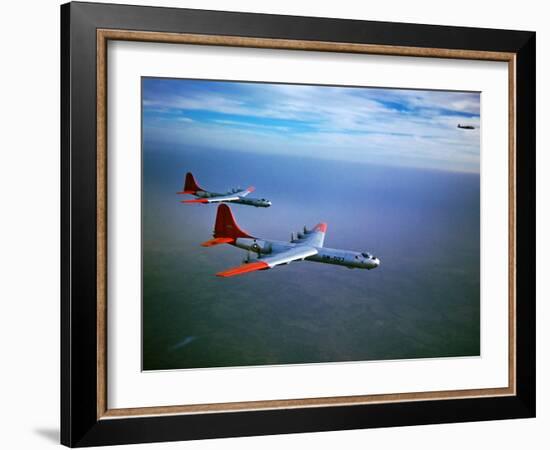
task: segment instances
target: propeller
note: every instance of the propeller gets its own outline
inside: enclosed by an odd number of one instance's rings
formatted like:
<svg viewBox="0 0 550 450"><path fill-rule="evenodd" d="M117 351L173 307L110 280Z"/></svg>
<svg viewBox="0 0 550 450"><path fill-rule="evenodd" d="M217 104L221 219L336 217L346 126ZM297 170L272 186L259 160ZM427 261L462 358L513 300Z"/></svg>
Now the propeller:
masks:
<svg viewBox="0 0 550 450"><path fill-rule="evenodd" d="M294 232L291 232L291 235L290 242L294 242L295 239Z"/></svg>
<svg viewBox="0 0 550 450"><path fill-rule="evenodd" d="M261 248L255 240L250 249L255 252L258 256L259 257L261 253Z"/></svg>
<svg viewBox="0 0 550 450"><path fill-rule="evenodd" d="M305 225L304 224L303 230L305 235L307 233L307 229Z"/></svg>

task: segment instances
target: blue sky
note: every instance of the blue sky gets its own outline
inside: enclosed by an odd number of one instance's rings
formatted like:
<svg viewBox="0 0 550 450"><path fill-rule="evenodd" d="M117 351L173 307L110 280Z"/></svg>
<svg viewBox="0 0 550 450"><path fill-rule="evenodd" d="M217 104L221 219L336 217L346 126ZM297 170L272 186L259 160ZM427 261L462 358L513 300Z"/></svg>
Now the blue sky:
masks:
<svg viewBox="0 0 550 450"><path fill-rule="evenodd" d="M142 87L143 113L143 137L148 142L186 146L224 149L244 152L291 155L365 163L479 173L480 150L480 93L321 86L172 79L144 78ZM475 125L475 130L457 129L457 123Z"/></svg>

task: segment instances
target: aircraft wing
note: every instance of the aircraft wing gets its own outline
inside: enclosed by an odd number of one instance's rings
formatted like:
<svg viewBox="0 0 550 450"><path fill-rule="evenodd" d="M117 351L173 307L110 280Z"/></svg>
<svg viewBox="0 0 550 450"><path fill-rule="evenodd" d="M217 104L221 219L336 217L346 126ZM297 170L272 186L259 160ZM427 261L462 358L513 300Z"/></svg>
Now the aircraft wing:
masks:
<svg viewBox="0 0 550 450"><path fill-rule="evenodd" d="M314 247L323 247L324 243L324 240L327 228L327 223L319 223L311 230L305 230L305 234L300 234L300 237L294 241L300 244L308 245Z"/></svg>
<svg viewBox="0 0 550 450"><path fill-rule="evenodd" d="M255 190L255 187L253 186L251 186L246 189L242 191L236 192L238 193L234 194L240 197L245 197Z"/></svg>
<svg viewBox="0 0 550 450"><path fill-rule="evenodd" d="M278 265L285 264L298 260L302 260L310 256L317 254L318 252L315 248L304 245L298 245L287 250L271 253L268 256L260 258L254 262L246 264L217 273L216 275L222 277L230 277L254 271L272 268Z"/></svg>
<svg viewBox="0 0 550 450"><path fill-rule="evenodd" d="M184 200L180 202L184 203L215 203L239 200L239 196L235 194L231 194L229 195L225 195L212 197L202 198L198 198L190 200Z"/></svg>

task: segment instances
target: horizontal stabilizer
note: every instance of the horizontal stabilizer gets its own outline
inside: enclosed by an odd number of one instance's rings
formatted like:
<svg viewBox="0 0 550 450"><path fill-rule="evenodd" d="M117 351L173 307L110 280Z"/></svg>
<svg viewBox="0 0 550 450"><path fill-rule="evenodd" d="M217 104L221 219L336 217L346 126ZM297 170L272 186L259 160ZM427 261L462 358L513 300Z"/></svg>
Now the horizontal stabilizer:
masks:
<svg viewBox="0 0 550 450"><path fill-rule="evenodd" d="M223 237L219 238L215 238L208 241L202 243L201 246L206 247L210 247L218 245L225 244L234 243L235 239L227 237Z"/></svg>
<svg viewBox="0 0 550 450"><path fill-rule="evenodd" d="M266 263L261 261L242 265L222 272L217 273L216 276L223 277L230 277L259 270L269 269L271 267Z"/></svg>
<svg viewBox="0 0 550 450"><path fill-rule="evenodd" d="M202 204L208 203L208 200L204 198L201 198L199 199L183 200L179 202L183 203L204 203Z"/></svg>
<svg viewBox="0 0 550 450"><path fill-rule="evenodd" d="M193 194L196 192L194 191L188 190L184 190L176 193L177 194Z"/></svg>

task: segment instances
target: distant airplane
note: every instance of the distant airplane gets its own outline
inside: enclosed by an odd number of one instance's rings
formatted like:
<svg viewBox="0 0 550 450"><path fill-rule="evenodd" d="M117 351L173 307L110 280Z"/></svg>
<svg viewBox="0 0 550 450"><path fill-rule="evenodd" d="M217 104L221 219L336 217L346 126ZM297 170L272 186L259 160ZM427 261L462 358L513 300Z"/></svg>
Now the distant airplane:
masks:
<svg viewBox="0 0 550 450"><path fill-rule="evenodd" d="M299 232L296 236L292 232L290 242L260 239L252 236L241 229L236 222L231 210L228 205L223 204L218 206L213 239L200 244L205 247L210 247L222 244L230 244L242 249L255 252L258 256L254 262L250 262L249 255L242 265L215 274L221 277L229 277L259 270L271 269L276 266L304 260L339 265L350 268L373 269L379 266L380 260L369 253L327 248L323 247L327 224L321 222L309 231L304 225L303 233Z"/></svg>
<svg viewBox="0 0 550 450"><path fill-rule="evenodd" d="M262 199L245 198L256 189L252 186L244 190L238 189L233 189L226 193L216 193L207 191L199 186L191 172L186 173L183 191L177 192L177 194L189 194L194 195L197 199L187 200L182 200L181 203L204 203L202 204L228 202L254 206L257 207L270 207L272 204L270 200Z"/></svg>
<svg viewBox="0 0 550 450"><path fill-rule="evenodd" d="M475 127L471 125L465 125L459 124L458 123L457 128L464 129L472 130L476 128Z"/></svg>

